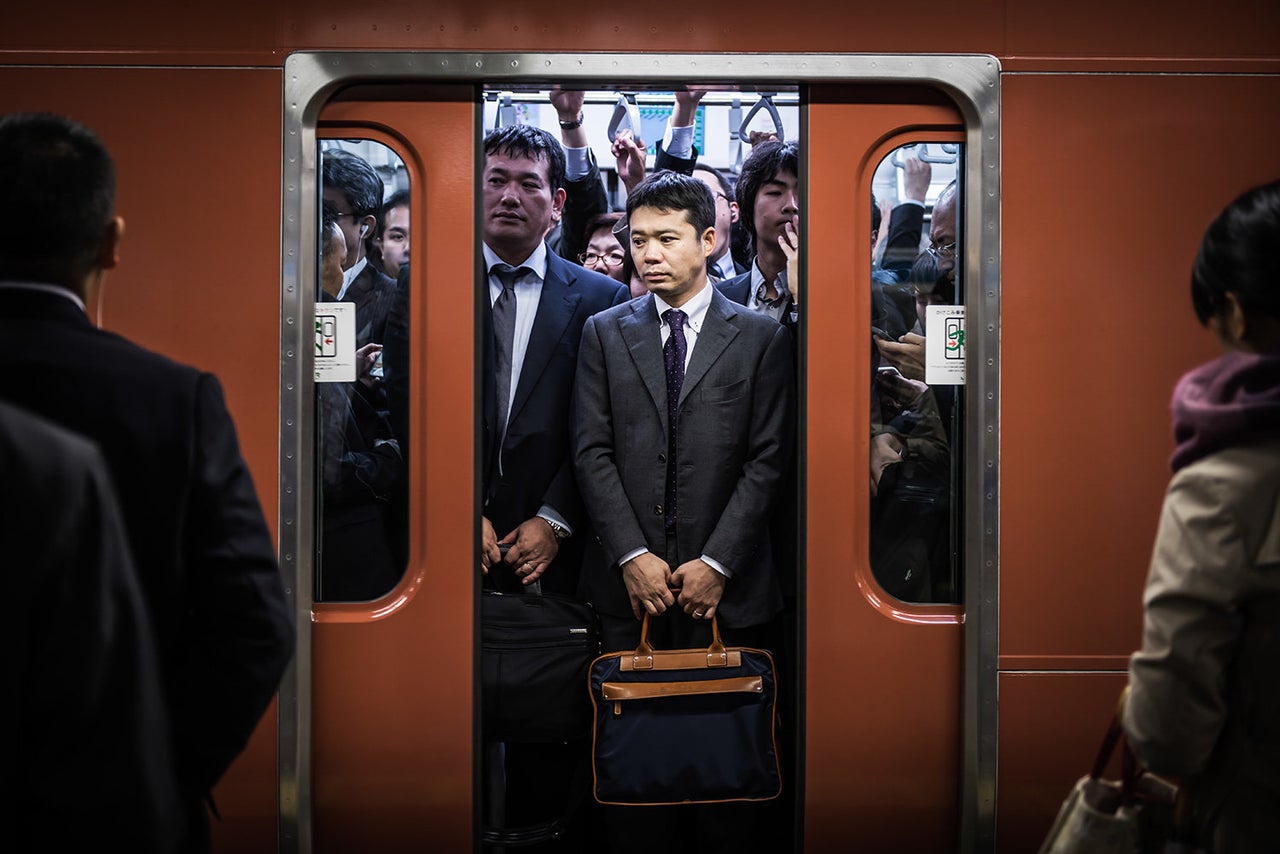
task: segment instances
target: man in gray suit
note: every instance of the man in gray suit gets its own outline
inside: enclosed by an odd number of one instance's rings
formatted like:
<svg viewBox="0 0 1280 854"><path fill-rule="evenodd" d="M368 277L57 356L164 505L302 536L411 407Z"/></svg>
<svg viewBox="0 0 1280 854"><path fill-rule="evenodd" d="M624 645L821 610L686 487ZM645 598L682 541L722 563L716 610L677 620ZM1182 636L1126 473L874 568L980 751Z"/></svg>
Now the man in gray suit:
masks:
<svg viewBox="0 0 1280 854"><path fill-rule="evenodd" d="M788 454L793 359L789 333L773 319L733 304L709 284L706 265L715 248L715 201L706 184L688 176L663 171L649 176L629 195L630 252L651 293L593 316L584 326L576 379L575 467L582 495L598 537L588 545L582 571L584 594L601 611L604 647L614 651L635 648L643 614L650 614L653 646L670 649L709 645L710 618L717 616L727 642L764 647L781 600L769 538L769 513ZM608 836L615 852L638 851L695 838L697 851L750 851L756 834L756 805L735 804L691 807L612 807L607 813Z"/></svg>

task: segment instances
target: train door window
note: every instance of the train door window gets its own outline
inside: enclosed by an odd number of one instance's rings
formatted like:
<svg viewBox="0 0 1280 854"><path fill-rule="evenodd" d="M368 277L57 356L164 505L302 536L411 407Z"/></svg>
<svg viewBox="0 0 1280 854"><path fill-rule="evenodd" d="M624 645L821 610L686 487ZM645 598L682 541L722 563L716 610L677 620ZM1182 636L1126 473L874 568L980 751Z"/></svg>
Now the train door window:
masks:
<svg viewBox="0 0 1280 854"><path fill-rule="evenodd" d="M407 292L396 284L406 282L409 251L409 180L404 161L388 146L370 139L321 139L320 146L321 195L318 256L320 272L316 286L316 506L316 601L371 601L388 593L400 580L406 566L408 542L407 427L406 399L407 387Z"/></svg>
<svg viewBox="0 0 1280 854"><path fill-rule="evenodd" d="M958 603L961 599L961 500L964 339L964 305L959 254L961 144L921 139L898 146L880 162L873 180L873 246L870 300L872 345L869 561L873 575L885 592L900 600L915 603Z"/></svg>

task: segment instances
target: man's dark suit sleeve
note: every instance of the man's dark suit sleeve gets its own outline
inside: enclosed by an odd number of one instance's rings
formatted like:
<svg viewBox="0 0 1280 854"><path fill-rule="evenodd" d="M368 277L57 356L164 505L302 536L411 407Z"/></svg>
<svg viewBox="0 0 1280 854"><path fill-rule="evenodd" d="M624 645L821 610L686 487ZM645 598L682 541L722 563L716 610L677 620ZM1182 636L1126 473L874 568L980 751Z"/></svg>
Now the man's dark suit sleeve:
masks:
<svg viewBox="0 0 1280 854"><path fill-rule="evenodd" d="M586 520L586 514L582 502L581 493L573 471L572 436L571 438L571 452L557 471L543 496L542 504L555 509L576 532ZM613 306L630 299L629 288L619 285L608 305ZM588 318L587 325L592 322Z"/></svg>
<svg viewBox="0 0 1280 854"><path fill-rule="evenodd" d="M609 385L603 349L595 318L591 318L584 327L578 360L575 390L574 421L575 427L573 457L583 500L590 509L592 519L610 565L616 565L620 558L630 552L648 545L624 490L617 466Z"/></svg>
<svg viewBox="0 0 1280 854"><path fill-rule="evenodd" d="M665 150L660 140L656 146L654 172L667 170L691 176L696 166L698 153L697 148L693 146L691 158L678 158L672 155Z"/></svg>
<svg viewBox="0 0 1280 854"><path fill-rule="evenodd" d="M593 153L588 149L588 173L583 177L565 182L566 198L563 212L560 242L557 248L560 256L571 262L577 263L578 255L585 251L587 237L584 232L591 218L608 211L608 201L598 165Z"/></svg>
<svg viewBox="0 0 1280 854"><path fill-rule="evenodd" d="M881 265L884 269L903 274L909 271L919 254L923 230L924 206L911 203L901 203L893 208L888 223L881 226L889 229Z"/></svg>
<svg viewBox="0 0 1280 854"><path fill-rule="evenodd" d="M769 523L768 513L775 500L784 468L792 463L789 456L794 381L792 336L784 327L778 327L757 366L749 426L750 447L736 486L703 550L704 554L721 563L736 576L750 571L751 555L758 540L757 532Z"/></svg>
<svg viewBox="0 0 1280 854"><path fill-rule="evenodd" d="M178 735L179 755L192 757L194 766L179 769L187 783L204 788L212 787L243 748L276 691L294 648L294 632L271 539L218 382L212 375L201 374L196 396L195 475L184 524L187 583L186 661L174 671L184 674L178 701L187 712Z"/></svg>

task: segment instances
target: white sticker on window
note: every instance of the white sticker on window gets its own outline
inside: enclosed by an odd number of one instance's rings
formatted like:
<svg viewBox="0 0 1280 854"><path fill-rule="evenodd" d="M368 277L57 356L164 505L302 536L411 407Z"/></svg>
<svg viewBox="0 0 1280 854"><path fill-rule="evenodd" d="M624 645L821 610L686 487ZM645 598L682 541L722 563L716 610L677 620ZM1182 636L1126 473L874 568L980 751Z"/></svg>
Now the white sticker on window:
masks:
<svg viewBox="0 0 1280 854"><path fill-rule="evenodd" d="M346 302L324 302L315 304L315 382L354 382L356 378L356 367L355 304Z"/></svg>
<svg viewBox="0 0 1280 854"><path fill-rule="evenodd" d="M965 385L965 308L961 306L931 305L926 308L926 351L925 382L930 385Z"/></svg>

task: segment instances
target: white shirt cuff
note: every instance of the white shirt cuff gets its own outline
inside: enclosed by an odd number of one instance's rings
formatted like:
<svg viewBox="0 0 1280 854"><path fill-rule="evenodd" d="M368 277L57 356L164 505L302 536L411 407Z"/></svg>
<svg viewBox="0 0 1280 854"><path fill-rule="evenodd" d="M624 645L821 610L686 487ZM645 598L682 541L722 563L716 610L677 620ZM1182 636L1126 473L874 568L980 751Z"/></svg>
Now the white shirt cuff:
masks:
<svg viewBox="0 0 1280 854"><path fill-rule="evenodd" d="M733 574L724 566L714 559L705 554L701 555L701 560L726 578L732 578Z"/></svg>
<svg viewBox="0 0 1280 854"><path fill-rule="evenodd" d="M663 148L671 156L678 159L688 159L692 157L693 151L694 126L680 127L674 127L668 124L663 142Z"/></svg>
<svg viewBox="0 0 1280 854"><path fill-rule="evenodd" d="M619 567L641 555L646 553L650 550L644 547L641 547L625 554L618 562Z"/></svg>

